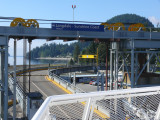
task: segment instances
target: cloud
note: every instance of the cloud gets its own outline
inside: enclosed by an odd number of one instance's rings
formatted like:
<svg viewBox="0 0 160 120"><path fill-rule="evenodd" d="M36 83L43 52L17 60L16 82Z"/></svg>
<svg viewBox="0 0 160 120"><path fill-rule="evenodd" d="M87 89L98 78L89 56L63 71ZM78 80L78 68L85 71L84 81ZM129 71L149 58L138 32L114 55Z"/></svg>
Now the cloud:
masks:
<svg viewBox="0 0 160 120"><path fill-rule="evenodd" d="M148 18L150 22L151 21L156 27L159 22L160 24L160 19L159 19L154 16L152 16Z"/></svg>

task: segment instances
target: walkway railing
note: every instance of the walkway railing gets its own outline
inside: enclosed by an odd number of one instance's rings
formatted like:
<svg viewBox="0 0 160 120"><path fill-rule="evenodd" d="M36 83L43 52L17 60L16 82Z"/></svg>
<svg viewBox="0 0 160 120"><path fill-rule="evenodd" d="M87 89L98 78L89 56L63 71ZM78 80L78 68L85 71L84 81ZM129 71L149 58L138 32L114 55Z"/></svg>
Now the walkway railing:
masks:
<svg viewBox="0 0 160 120"><path fill-rule="evenodd" d="M18 83L16 84L16 98L22 110L24 106L23 105L24 102L27 102L27 100L25 96L25 99L24 99L24 95L27 96L26 93L24 93L23 88ZM14 88L13 87L14 87L14 78L13 78L13 74L12 73L10 73L8 78L8 86L13 93L13 90ZM27 105L26 108L27 108ZM24 101L24 100L26 100ZM27 109L26 109L27 110ZM27 112L27 111L26 112Z"/></svg>
<svg viewBox="0 0 160 120"><path fill-rule="evenodd" d="M80 119L84 120L101 119L122 120L126 119L137 120L159 120L160 118L160 87L148 87L146 88L138 88L119 90L107 91L99 92L85 93L81 93L69 95L63 95L51 96L47 98L32 119L33 120L42 120L47 119L45 120L54 119L61 119L65 120L72 119ZM96 102L100 103L103 108L103 111L99 111L95 106Z"/></svg>
<svg viewBox="0 0 160 120"><path fill-rule="evenodd" d="M50 71L47 73L50 75L48 75L50 79L54 80L55 81L60 85L61 85L65 88L73 93L85 93L85 91L81 89L76 86L74 86L74 85L70 83L66 80L55 74Z"/></svg>

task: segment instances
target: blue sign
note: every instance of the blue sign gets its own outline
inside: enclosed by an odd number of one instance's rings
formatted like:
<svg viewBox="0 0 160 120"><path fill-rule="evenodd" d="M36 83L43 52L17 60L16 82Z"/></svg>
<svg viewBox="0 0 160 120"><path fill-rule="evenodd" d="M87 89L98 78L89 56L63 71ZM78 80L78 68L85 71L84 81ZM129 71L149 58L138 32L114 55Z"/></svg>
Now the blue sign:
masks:
<svg viewBox="0 0 160 120"><path fill-rule="evenodd" d="M58 23L52 23L52 30L61 30L76 31L91 31L100 32L104 32L104 25L96 25L82 24L72 24Z"/></svg>

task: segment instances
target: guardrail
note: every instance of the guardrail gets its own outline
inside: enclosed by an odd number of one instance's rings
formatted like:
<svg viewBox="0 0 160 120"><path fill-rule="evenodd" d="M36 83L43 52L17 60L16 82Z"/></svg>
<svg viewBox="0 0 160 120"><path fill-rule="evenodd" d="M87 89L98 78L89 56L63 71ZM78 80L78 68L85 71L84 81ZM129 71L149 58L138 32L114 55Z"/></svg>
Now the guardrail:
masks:
<svg viewBox="0 0 160 120"><path fill-rule="evenodd" d="M23 105L24 102L28 103L27 102L27 96L26 98L27 95L26 94L18 83L16 83L16 98L22 110L24 106ZM13 89L14 85L14 82L13 73L10 73L8 79L8 86L13 93L14 89L14 87ZM25 98L24 100L24 96L25 94ZM27 104L26 107L27 109Z"/></svg>
<svg viewBox="0 0 160 120"><path fill-rule="evenodd" d="M60 85L61 85L65 88L73 93L84 93L86 92L76 86L74 86L74 85L70 83L66 80L55 74L50 71L49 71L48 75L50 79L51 79L55 81Z"/></svg>

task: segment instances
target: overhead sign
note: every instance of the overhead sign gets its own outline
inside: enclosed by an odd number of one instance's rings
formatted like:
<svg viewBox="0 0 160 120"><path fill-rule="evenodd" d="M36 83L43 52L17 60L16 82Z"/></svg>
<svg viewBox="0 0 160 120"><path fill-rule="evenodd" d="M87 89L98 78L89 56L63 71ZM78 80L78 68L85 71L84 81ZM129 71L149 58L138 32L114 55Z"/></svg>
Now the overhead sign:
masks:
<svg viewBox="0 0 160 120"><path fill-rule="evenodd" d="M61 30L76 31L93 31L100 32L104 32L104 25L97 25L83 24L72 24L58 23L52 23L52 30Z"/></svg>
<svg viewBox="0 0 160 120"><path fill-rule="evenodd" d="M97 55L79 55L79 58L84 58L93 59L97 58Z"/></svg>

